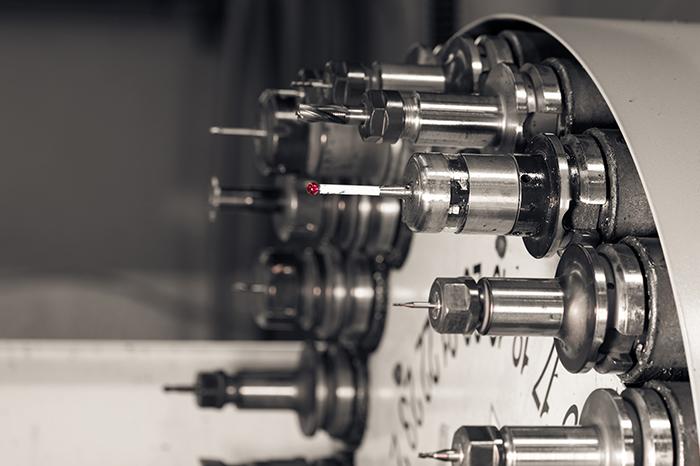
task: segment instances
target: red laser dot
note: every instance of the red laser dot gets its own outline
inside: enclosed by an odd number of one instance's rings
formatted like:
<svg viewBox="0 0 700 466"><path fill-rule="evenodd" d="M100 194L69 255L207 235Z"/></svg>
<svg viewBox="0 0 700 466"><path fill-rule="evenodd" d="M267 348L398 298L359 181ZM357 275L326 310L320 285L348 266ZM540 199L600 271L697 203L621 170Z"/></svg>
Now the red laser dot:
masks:
<svg viewBox="0 0 700 466"><path fill-rule="evenodd" d="M307 186L307 190L308 194L312 195L316 195L318 194L320 189L318 183L314 182L310 182Z"/></svg>

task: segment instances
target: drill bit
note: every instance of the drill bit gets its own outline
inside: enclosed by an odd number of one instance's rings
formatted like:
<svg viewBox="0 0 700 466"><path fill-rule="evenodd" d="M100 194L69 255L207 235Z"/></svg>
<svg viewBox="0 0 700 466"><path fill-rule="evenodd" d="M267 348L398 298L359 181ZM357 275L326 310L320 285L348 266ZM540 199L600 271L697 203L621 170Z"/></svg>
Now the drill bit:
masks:
<svg viewBox="0 0 700 466"><path fill-rule="evenodd" d="M264 130L248 128L233 128L211 127L209 132L212 134L229 135L240 136L261 137L265 137L268 135L268 131Z"/></svg>
<svg viewBox="0 0 700 466"><path fill-rule="evenodd" d="M393 306L398 307L403 307L421 309L432 309L440 307L438 304L427 302L408 302L404 303L393 303Z"/></svg>
<svg viewBox="0 0 700 466"><path fill-rule="evenodd" d="M333 84L323 82L322 80L308 80L306 81L295 81L291 82L291 86L298 87L308 87L326 89L332 88Z"/></svg>
<svg viewBox="0 0 700 466"><path fill-rule="evenodd" d="M340 124L355 124L359 125L366 121L368 117L363 109L345 107L338 105L321 105L299 104L297 111L298 120L309 123L318 122L324 122Z"/></svg>
<svg viewBox="0 0 700 466"><path fill-rule="evenodd" d="M165 392L194 392L198 389L197 388L196 386L164 386L163 388Z"/></svg>
<svg viewBox="0 0 700 466"><path fill-rule="evenodd" d="M347 107L332 105L321 106L305 104L301 104L298 106L297 115L299 120L310 123L317 122L325 122L341 124L347 124L348 121L347 116Z"/></svg>
<svg viewBox="0 0 700 466"><path fill-rule="evenodd" d="M307 192L311 195L318 195L316 194L328 195L335 194L340 195L377 196L398 198L402 199L412 195L411 189L407 186L383 186L361 185L319 184L311 181L307 186Z"/></svg>
<svg viewBox="0 0 700 466"><path fill-rule="evenodd" d="M446 449L447 450L442 450L431 453L418 453L418 458L431 458L442 461L460 461L462 458L462 454L454 450Z"/></svg>

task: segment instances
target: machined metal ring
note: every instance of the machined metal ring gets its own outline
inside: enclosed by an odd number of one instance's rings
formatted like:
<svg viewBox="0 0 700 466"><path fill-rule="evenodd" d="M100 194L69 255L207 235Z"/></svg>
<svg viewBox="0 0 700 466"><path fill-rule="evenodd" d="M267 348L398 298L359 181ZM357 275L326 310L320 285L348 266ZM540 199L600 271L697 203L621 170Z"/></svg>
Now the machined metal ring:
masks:
<svg viewBox="0 0 700 466"><path fill-rule="evenodd" d="M535 258L550 257L565 245L565 237L566 231L563 224L563 220L571 201L570 175L568 161L563 147L558 138L551 134L540 134L533 139L528 147L527 152L534 155L539 155L544 158L551 184L551 191L553 195L549 200L548 212L541 231L534 235L522 239L528 251Z"/></svg>
<svg viewBox="0 0 700 466"><path fill-rule="evenodd" d="M560 331L555 340L556 348L563 366L571 373L587 372L594 367L599 358L599 349L606 337L609 314L608 292L606 276L601 260L591 245L577 244L567 248L562 256L555 274L561 281L561 285L564 292L564 305L566 310Z"/></svg>

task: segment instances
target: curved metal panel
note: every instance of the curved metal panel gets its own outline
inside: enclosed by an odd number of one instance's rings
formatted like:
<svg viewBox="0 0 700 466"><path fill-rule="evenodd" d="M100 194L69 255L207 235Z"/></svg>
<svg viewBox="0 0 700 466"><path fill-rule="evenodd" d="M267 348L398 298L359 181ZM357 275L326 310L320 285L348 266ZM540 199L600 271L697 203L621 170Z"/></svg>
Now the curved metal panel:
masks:
<svg viewBox="0 0 700 466"><path fill-rule="evenodd" d="M697 183L700 178L700 146L696 138L700 116L700 25L693 24L555 17L533 18L511 15L498 15L484 18L464 27L458 34L468 31L475 33L494 32L522 21L548 32L569 49L589 73L610 106L630 148L649 198L668 266L679 314L690 373L694 399L700 401L700 337L700 289L698 268L700 263L700 249L696 238L700 230L700 190ZM700 403L695 402L696 417L700 418Z"/></svg>

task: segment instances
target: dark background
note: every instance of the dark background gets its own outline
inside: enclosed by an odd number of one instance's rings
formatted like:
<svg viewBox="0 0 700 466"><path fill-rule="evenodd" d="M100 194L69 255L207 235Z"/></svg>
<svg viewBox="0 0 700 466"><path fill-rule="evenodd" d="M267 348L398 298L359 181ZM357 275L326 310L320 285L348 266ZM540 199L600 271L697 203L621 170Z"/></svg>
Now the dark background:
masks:
<svg viewBox="0 0 700 466"><path fill-rule="evenodd" d="M268 217L251 214L220 214L216 224L208 221L207 195L210 177L215 174L226 184L266 184L254 169L252 141L239 138L209 136L211 125L254 126L257 96L266 87L286 87L300 67L320 67L329 59L399 62L412 42L436 45L465 23L494 12L692 21L700 21L700 7L695 1L603 1L571 2L563 0L490 1L392 0L331 1L327 0L149 1L0 1L0 314L0 338L139 338L161 339L226 338L244 339L270 337L254 328L244 302L230 292L232 282L244 279L261 246L275 243Z"/></svg>

